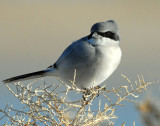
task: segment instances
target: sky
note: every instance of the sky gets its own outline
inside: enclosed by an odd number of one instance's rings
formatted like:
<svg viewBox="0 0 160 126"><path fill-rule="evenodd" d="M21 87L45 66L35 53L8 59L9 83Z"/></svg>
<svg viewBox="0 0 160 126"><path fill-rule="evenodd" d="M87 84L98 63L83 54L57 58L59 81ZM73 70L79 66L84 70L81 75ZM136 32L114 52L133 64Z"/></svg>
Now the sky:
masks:
<svg viewBox="0 0 160 126"><path fill-rule="evenodd" d="M116 21L119 27L119 31L121 36L121 41L120 45L122 50L122 60L118 68L104 83L106 83L108 87L118 87L125 84L127 82L121 77L121 73L127 76L131 81L135 81L137 78L137 74L143 74L145 81L155 81L160 80L160 39L159 35L160 23L160 0L133 0L135 1L127 0L100 0L76 1L70 0L66 1L46 0L45 1L41 0L1 0L0 3L0 107L3 107L7 102L16 104L16 100L3 84L1 80L14 76L47 68L50 65L54 63L66 47L74 41L89 34L91 26L95 23L101 21L106 21L112 19ZM115 125L120 125L127 117L126 125L131 125L134 120L138 126L143 126L140 117L135 108L135 103L127 103L126 107L122 107L117 114L121 115ZM149 87L147 92L141 95L141 97L137 100L142 101L148 98L153 98L160 101L160 85L154 85Z"/></svg>

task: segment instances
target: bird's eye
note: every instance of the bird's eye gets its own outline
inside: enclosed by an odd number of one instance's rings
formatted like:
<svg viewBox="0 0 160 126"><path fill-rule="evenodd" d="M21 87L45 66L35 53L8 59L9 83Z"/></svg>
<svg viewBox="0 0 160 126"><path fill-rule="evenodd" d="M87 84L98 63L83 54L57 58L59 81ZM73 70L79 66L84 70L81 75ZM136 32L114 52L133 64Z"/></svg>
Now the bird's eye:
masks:
<svg viewBox="0 0 160 126"><path fill-rule="evenodd" d="M97 34L103 37L105 37L105 33L99 32L97 32Z"/></svg>
<svg viewBox="0 0 160 126"><path fill-rule="evenodd" d="M110 31L106 31L108 32L97 32L97 34L103 37L109 38L117 41L118 39L119 41L119 36L116 34Z"/></svg>
<svg viewBox="0 0 160 126"><path fill-rule="evenodd" d="M110 36L114 33L111 32L105 32L106 36Z"/></svg>
<svg viewBox="0 0 160 126"><path fill-rule="evenodd" d="M109 32L96 32L103 37L110 37L114 34L113 33L108 31Z"/></svg>

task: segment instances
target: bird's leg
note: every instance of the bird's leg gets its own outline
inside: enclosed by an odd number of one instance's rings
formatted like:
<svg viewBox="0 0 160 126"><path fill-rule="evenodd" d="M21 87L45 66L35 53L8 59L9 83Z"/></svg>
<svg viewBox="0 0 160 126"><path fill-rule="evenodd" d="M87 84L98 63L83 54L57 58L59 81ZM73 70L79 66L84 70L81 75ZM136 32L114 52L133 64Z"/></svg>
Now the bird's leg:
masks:
<svg viewBox="0 0 160 126"><path fill-rule="evenodd" d="M92 91L90 89L84 88L84 91L82 97L85 102L87 99L86 100L87 96L91 95ZM98 91L97 96L98 97L100 93L100 90L105 91L106 91L106 88L104 86L103 88L99 86L94 87L94 90L97 91ZM92 95L93 97L93 94Z"/></svg>
<svg viewBox="0 0 160 126"><path fill-rule="evenodd" d="M89 89L85 88L84 87L84 91L82 97L85 102L86 100L86 96L90 95L91 93Z"/></svg>

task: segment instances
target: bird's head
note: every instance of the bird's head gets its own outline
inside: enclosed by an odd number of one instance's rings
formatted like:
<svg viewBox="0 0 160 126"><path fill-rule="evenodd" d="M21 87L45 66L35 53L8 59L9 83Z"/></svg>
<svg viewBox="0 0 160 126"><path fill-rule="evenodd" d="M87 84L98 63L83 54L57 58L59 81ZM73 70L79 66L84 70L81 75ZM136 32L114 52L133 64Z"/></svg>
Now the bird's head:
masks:
<svg viewBox="0 0 160 126"><path fill-rule="evenodd" d="M115 21L113 20L109 20L105 22L99 22L94 24L91 28L91 34L88 36L88 40L92 45L96 46L100 45L113 44L119 43L120 38L119 35L118 27Z"/></svg>

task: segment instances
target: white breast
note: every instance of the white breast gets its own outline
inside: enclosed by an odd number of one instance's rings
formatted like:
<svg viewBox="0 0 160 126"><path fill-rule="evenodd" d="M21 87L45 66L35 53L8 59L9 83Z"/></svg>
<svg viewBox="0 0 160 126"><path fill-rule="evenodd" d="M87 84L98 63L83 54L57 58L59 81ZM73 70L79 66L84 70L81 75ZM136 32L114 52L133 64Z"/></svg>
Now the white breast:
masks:
<svg viewBox="0 0 160 126"><path fill-rule="evenodd" d="M96 86L100 84L104 81L115 71L119 64L121 59L122 53L120 48L118 44L114 45L106 46L101 46L97 47L97 50L100 52L97 52L97 56L98 58L96 66L95 64L96 68L96 71L94 76L94 80L95 82L93 86Z"/></svg>

